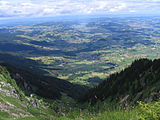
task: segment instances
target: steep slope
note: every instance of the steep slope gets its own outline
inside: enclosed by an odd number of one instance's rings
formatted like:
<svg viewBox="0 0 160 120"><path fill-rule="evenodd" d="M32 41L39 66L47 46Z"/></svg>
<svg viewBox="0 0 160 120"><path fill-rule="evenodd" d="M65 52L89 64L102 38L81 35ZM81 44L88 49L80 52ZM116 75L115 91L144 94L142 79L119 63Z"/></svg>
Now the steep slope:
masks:
<svg viewBox="0 0 160 120"><path fill-rule="evenodd" d="M90 89L88 93L87 93L82 97L80 99L81 102L91 101L92 105L93 104L100 100L102 101L106 100L118 102L122 104L131 105L136 103L136 101L141 100L146 102L150 102L158 99L160 95L160 59L152 60L154 61L147 59L139 59L141 60L137 60L130 65L130 66L119 73L112 74L112 75L96 87L92 89Z"/></svg>
<svg viewBox="0 0 160 120"><path fill-rule="evenodd" d="M31 94L30 96L26 96L23 92L27 90L32 92L33 87L36 84L32 84L31 88L29 83L24 79L26 74L31 80L32 80L30 76L28 75L30 72L25 71L12 66L3 64L4 67L0 66L0 120L14 120L12 119L21 120L32 120L30 119L37 120L76 120L80 119L89 120L93 119L94 120L99 120L106 119L104 120L121 119L127 119L125 120L137 118L136 114L137 113L133 111L129 111L121 110L123 111L108 110L108 107L107 110L103 113L99 114L99 109L95 107L96 108L87 107L88 105L84 108L84 105L82 108L79 106L73 101L73 103L67 98L66 97L62 97L63 99L57 101L55 100L49 103L45 101L44 103L44 99L36 95ZM14 80L13 78L18 79ZM16 81L18 80L22 80L20 81ZM76 91L73 92L77 93ZM47 91L46 94L48 94ZM16 73L13 72L18 72ZM20 82L21 84L18 83Z"/></svg>
<svg viewBox="0 0 160 120"><path fill-rule="evenodd" d="M23 92L17 85L14 79L11 78L9 73L6 68L0 66L0 120L11 120L16 119L21 120L19 119L25 118L26 120L33 119L38 120L38 119L35 118L39 118L39 120L42 120L46 119L47 120L47 118L54 119L54 112L41 100L33 96L29 97L25 96Z"/></svg>
<svg viewBox="0 0 160 120"><path fill-rule="evenodd" d="M0 65L6 67L9 72L10 72L11 78L13 78L16 82L16 83L25 93L25 95L35 94L41 97L51 99L57 99L61 97L62 93L64 93L70 97L74 98L75 99L79 97L82 93L86 92L87 88L87 87L70 83L67 81L56 78L49 76L40 75L36 74L32 71L33 72L30 72L26 70L21 69L5 63L1 63Z"/></svg>

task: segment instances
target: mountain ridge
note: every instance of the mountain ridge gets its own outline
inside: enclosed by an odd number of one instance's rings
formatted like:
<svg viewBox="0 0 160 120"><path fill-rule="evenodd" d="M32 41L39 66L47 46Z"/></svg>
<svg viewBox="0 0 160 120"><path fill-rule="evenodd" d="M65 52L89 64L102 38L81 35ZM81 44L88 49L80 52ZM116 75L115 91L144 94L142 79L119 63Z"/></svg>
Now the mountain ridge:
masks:
<svg viewBox="0 0 160 120"><path fill-rule="evenodd" d="M112 75L97 86L96 87L89 90L84 96L80 98L80 102L85 102L87 101L92 103L93 104L94 104L100 100L101 101L108 100L114 102L112 101L122 104L132 105L136 104L137 101L151 102L157 100L159 100L158 99L160 95L160 87L157 85L160 85L160 73L159 75L160 69L160 59L151 60L147 59L141 59L134 61L130 66L118 73L112 74Z"/></svg>
<svg viewBox="0 0 160 120"><path fill-rule="evenodd" d="M69 96L75 99L77 99L79 95L83 93L83 92L87 90L87 87L70 83L68 81L64 80L49 76L41 75L39 75L33 72L32 73L29 71L18 68L15 67L15 66L4 63L0 63L0 65L4 67L10 72L11 78L13 78L16 82L19 87L27 94L25 95L35 94L42 97L50 99L58 99L60 98L62 94L60 93L65 93Z"/></svg>

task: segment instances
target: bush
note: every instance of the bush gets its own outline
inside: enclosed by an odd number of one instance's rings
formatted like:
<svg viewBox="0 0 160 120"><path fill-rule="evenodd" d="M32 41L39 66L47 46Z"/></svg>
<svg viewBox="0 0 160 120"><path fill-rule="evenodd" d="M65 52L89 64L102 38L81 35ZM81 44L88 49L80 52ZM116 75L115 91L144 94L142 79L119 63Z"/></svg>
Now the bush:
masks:
<svg viewBox="0 0 160 120"><path fill-rule="evenodd" d="M141 102L139 102L140 110L140 120L160 120L160 101L158 102L157 102L145 104Z"/></svg>

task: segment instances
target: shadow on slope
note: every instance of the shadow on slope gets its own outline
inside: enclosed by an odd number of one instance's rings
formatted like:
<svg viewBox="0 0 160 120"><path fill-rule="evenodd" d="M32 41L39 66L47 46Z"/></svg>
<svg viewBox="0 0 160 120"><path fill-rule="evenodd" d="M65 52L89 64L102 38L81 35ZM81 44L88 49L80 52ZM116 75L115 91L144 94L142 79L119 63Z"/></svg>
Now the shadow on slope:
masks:
<svg viewBox="0 0 160 120"><path fill-rule="evenodd" d="M48 76L44 75L45 71L44 71L40 68L40 64L35 61L31 60L16 56L14 56L7 54L0 54L0 61L1 61L0 65L6 67L9 72L10 72L11 76L25 93L26 95L35 94L42 97L52 99L56 99L60 98L62 93L64 93L73 98L76 99L83 93L87 91L88 88L84 86L73 84L65 80L60 79L50 76Z"/></svg>

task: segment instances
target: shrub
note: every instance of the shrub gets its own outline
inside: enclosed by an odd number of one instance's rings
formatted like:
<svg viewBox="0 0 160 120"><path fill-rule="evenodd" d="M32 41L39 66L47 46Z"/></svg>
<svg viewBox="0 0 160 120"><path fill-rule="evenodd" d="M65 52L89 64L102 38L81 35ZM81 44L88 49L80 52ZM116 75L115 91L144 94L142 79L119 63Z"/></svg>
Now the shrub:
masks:
<svg viewBox="0 0 160 120"><path fill-rule="evenodd" d="M140 110L140 120L160 120L160 101L158 102L150 103L146 104L141 102L139 102Z"/></svg>

